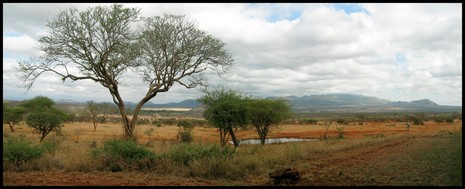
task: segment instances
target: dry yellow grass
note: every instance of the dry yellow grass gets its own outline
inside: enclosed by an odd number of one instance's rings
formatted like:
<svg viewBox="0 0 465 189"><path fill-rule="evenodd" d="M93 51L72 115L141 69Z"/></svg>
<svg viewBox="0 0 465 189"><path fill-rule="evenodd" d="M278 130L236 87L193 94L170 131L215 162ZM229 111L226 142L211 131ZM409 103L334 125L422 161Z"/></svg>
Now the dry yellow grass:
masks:
<svg viewBox="0 0 465 189"><path fill-rule="evenodd" d="M457 120L453 124L441 123L439 125L431 121L425 123L425 125L412 125L408 131L404 123L400 122L392 123L366 123L363 125L354 124L344 125L331 124L328 131L328 137L337 137L337 128L344 128L344 138L363 138L369 136L380 134L386 135L405 134L424 134L426 135L448 130L456 132L460 130L462 125L461 121ZM89 122L73 122L65 125L62 129L62 137L64 143L79 143L90 144L95 141L98 144L107 139L122 137L123 131L122 124L106 123L97 125L97 131L93 131L93 125ZM181 129L177 126L167 126L157 127L153 125L137 125L134 132L137 137L139 143L146 144L150 140L156 143L169 142L176 141L179 129ZM303 138L321 138L326 131L326 125L321 123L318 125L280 125L271 129L268 138L292 137ZM208 127L197 127L193 129L193 138L194 142L201 142L216 143L219 139L219 134L216 128ZM39 141L40 134L33 133L33 129L28 127L24 124L19 124L15 126L16 132L12 133L7 125L3 124L3 134L15 136L24 135L33 141ZM258 138L256 131L252 128L248 129L239 129L236 133L238 140L247 139ZM52 140L58 137L56 133L52 132L45 139ZM145 133L150 128L154 130L150 136Z"/></svg>
<svg viewBox="0 0 465 189"><path fill-rule="evenodd" d="M401 141L412 140L413 136L420 136L443 135L449 132L461 132L461 122L456 121L453 125L428 122L424 125L412 126L408 132L406 126L401 123L369 123L365 125L331 125L328 132L328 136L333 139L337 137L337 127L344 127L345 140L326 140L294 143L263 145L245 145L236 149L235 155L228 159L212 158L195 159L188 165L177 164L168 156L158 160L150 171L155 175L164 175L164 177L179 176L186 178L196 177L204 179L229 179L242 178L247 179L252 178L251 182L259 184L266 182L267 174L278 167L285 166L297 167L308 171L315 165L302 163L340 152L363 151L370 152L370 148L379 149L375 146L393 146ZM60 142L59 148L52 154L46 154L40 158L26 163L19 168L24 171L41 171L45 174L49 171L62 171L72 174L85 174L99 172L104 166L101 160L93 159L90 154L93 148L91 144L95 141L99 148L105 139L121 137L123 132L121 124L99 124L94 133L92 123L72 123L64 125L61 136L56 133L50 133L45 140ZM179 128L175 126L167 126L157 127L153 125L138 125L135 132L139 143L146 145L150 138L144 133L148 129L153 128L154 132L150 137L152 142L150 146L155 153L168 155L175 148L179 147L180 142L176 140ZM270 138L282 137L320 138L327 128L323 125L282 125L273 129L269 136ZM197 148L198 143L207 144L218 143L219 138L216 128L195 127L193 131L194 145L189 148ZM4 139L10 136L17 136L24 135L33 142L39 143L39 134L32 134L33 129L21 124L16 126L16 132L12 134L7 125L3 127ZM254 129L237 130L238 139L258 138ZM9 168L4 166L4 177L7 169L7 175L15 172L19 169L14 164L8 164ZM112 183L117 183L120 179L114 179ZM77 181L73 183L84 184Z"/></svg>

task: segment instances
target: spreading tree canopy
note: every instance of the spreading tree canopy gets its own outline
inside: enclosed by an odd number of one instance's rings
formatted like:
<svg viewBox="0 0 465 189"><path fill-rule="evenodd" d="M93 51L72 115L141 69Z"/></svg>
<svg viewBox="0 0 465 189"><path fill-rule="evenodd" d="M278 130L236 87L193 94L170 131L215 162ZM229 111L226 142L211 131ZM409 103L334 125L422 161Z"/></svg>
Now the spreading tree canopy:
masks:
<svg viewBox="0 0 465 189"><path fill-rule="evenodd" d="M126 136L132 138L139 112L143 105L161 92L167 92L176 83L188 88L204 84L205 78L200 74L207 70L212 70L221 75L231 67L233 60L220 39L216 38L197 28L196 24L185 16L171 15L165 15L146 18L140 17L140 10L135 8L126 8L118 4L108 6L95 6L83 11L72 8L60 12L53 20L47 23L48 33L39 39L39 50L44 51L45 55L20 61L18 70L23 81L23 86L29 90L40 75L45 72L50 72L55 74L65 81L91 80L108 89L114 103L118 106L123 122L123 129ZM147 85L147 91L139 91L144 95L135 108L131 120L128 113L119 89L123 79L123 74L130 70L139 73L142 79Z"/></svg>

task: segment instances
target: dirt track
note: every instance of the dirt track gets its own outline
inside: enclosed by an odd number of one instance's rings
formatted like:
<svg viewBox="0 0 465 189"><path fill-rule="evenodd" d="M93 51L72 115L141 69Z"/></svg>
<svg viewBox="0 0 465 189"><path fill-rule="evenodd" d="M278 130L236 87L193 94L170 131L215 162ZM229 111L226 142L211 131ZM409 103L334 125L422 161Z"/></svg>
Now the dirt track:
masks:
<svg viewBox="0 0 465 189"><path fill-rule="evenodd" d="M311 165L309 169L302 171L304 178L298 185L313 185L317 186L336 185L340 185L349 186L353 185L402 186L408 185L421 186L425 185L430 186L436 186L451 185L448 180L448 175L442 175L457 165L452 165L445 161L444 163L432 165L422 156L432 156L439 159L443 159L451 157L453 152L449 150L445 150L438 153L437 149L450 147L451 143L461 144L462 141L454 141L453 136L444 135L436 136L418 137L393 141L379 145L350 150L338 153L322 155L326 157L320 157L308 160ZM461 149L461 145L456 147Z"/></svg>

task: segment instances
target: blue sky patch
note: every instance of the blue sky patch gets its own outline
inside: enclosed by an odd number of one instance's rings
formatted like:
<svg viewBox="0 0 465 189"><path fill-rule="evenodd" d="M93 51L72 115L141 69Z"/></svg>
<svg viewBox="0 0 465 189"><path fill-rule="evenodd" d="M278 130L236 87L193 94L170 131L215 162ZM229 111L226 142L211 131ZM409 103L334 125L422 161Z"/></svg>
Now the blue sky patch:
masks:
<svg viewBox="0 0 465 189"><path fill-rule="evenodd" d="M303 12L294 10L289 13L285 12L274 12L270 15L267 17L267 21L270 22L274 22L286 19L291 21L296 19L300 17L302 13Z"/></svg>
<svg viewBox="0 0 465 189"><path fill-rule="evenodd" d="M24 35L24 34L16 32L5 32L4 34L3 32L3 37L18 37Z"/></svg>
<svg viewBox="0 0 465 189"><path fill-rule="evenodd" d="M348 3L336 3L332 6L337 10L342 10L347 14L355 13L359 12L367 14L369 13L363 8L362 8L360 4Z"/></svg>
<svg viewBox="0 0 465 189"><path fill-rule="evenodd" d="M268 22L276 22L282 20L287 20L291 21L297 19L301 16L302 12L301 10L296 10L296 8L292 8L288 6L284 6L284 7L279 4L273 3L251 3L247 4L247 7L251 9L257 9L262 8L266 9L270 11L269 15L267 15L266 20Z"/></svg>
<svg viewBox="0 0 465 189"><path fill-rule="evenodd" d="M402 53L397 53L395 56L396 61L401 64L405 63L406 62L406 58L404 54Z"/></svg>

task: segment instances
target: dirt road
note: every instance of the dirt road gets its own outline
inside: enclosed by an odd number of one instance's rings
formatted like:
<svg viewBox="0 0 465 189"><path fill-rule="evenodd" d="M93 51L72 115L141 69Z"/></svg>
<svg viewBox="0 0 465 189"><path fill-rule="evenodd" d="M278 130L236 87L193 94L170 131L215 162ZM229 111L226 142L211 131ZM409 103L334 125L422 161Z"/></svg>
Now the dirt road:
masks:
<svg viewBox="0 0 465 189"><path fill-rule="evenodd" d="M322 155L319 157L308 160L308 168L301 172L305 177L296 185L342 185L346 186L357 185L400 186L447 186L462 185L462 134L450 135L425 136L393 141L379 145L375 145L331 154Z"/></svg>

